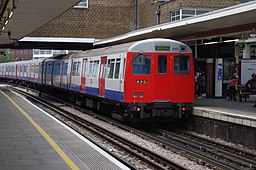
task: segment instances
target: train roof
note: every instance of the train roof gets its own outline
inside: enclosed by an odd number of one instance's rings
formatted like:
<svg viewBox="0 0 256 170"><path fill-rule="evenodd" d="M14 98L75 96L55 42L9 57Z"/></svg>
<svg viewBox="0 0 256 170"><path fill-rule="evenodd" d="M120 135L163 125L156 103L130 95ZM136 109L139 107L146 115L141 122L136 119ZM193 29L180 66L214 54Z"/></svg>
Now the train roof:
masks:
<svg viewBox="0 0 256 170"><path fill-rule="evenodd" d="M130 52L177 52L192 53L192 50L185 44L175 40L160 38L154 38L152 39L148 39L140 41L132 42L118 45L101 48L80 52L64 57L67 58L73 58L90 57L97 56L114 54Z"/></svg>

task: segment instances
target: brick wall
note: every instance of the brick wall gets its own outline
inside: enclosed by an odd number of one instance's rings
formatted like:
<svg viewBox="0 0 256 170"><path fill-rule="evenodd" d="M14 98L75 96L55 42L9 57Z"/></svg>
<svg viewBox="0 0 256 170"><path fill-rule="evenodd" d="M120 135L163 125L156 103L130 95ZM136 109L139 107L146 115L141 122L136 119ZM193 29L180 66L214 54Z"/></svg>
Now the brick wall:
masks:
<svg viewBox="0 0 256 170"><path fill-rule="evenodd" d="M137 25L139 29L142 28L148 27L154 25L156 25L157 21L157 18L155 13L158 7L158 3L152 4L151 5L150 0L137 0Z"/></svg>
<svg viewBox="0 0 256 170"><path fill-rule="evenodd" d="M181 0L181 7L194 8L202 8L219 9L224 8L230 6L235 5L240 3L240 0Z"/></svg>
<svg viewBox="0 0 256 170"><path fill-rule="evenodd" d="M42 27L28 36L58 37L67 37L90 38L95 38L102 39L111 37L126 33L131 31L135 29L134 16L135 16L134 9L134 0L89 0L89 9L72 8L64 13L60 16Z"/></svg>
<svg viewBox="0 0 256 170"><path fill-rule="evenodd" d="M239 4L240 0L172 0L162 3L160 2L151 4L150 0L89 0L89 8L87 9L72 8L64 13L60 16L34 32L28 36L58 37L67 37L90 38L104 39L123 34L132 31L136 29L140 29L156 25L157 23L157 18L156 11L159 7L161 11L160 20L160 24L163 23L170 22L170 12L182 8L212 9L214 10L227 7L232 5Z"/></svg>

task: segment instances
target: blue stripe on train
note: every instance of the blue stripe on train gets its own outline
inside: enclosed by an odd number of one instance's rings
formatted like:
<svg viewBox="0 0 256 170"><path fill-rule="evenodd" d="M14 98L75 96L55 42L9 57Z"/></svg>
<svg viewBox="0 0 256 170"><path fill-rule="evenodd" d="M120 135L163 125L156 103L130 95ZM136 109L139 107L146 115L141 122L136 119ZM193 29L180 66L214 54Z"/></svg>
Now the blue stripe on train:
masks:
<svg viewBox="0 0 256 170"><path fill-rule="evenodd" d="M123 92L108 90L106 90L105 93L105 98L118 101L123 102L124 95Z"/></svg>
<svg viewBox="0 0 256 170"><path fill-rule="evenodd" d="M106 90L105 92L105 96L104 98L117 101L122 102L123 102L124 98L124 94L125 93L111 90ZM102 97L98 95L98 91L99 92L98 88L88 87L86 87L86 92L85 92L86 94L98 97ZM72 92L73 91L81 92L81 86L79 85L72 85L71 88ZM66 89L69 87L66 85L64 85L64 88Z"/></svg>
<svg viewBox="0 0 256 170"><path fill-rule="evenodd" d="M124 98L123 92L120 92L111 90L107 90L105 91L105 95L104 99L105 98L112 100L123 102L123 98ZM93 95L93 96L97 96L102 97L98 95L98 90L99 92L98 88L86 87L86 94Z"/></svg>
<svg viewBox="0 0 256 170"><path fill-rule="evenodd" d="M72 91L80 92L81 90L81 86L79 85L73 85L72 83L71 88Z"/></svg>

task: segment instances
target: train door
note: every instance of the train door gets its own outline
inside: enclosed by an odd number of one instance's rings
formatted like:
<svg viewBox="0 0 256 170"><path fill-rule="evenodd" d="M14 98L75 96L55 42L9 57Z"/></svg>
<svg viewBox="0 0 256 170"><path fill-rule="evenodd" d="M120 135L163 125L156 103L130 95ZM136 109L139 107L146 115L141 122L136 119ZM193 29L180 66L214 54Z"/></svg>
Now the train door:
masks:
<svg viewBox="0 0 256 170"><path fill-rule="evenodd" d="M170 63L170 57L166 54L160 54L155 57L155 94L155 98L160 100L164 100L169 98L169 88L170 90L169 82L171 82L167 79L169 79L169 72L168 63Z"/></svg>
<svg viewBox="0 0 256 170"><path fill-rule="evenodd" d="M18 76L18 65L16 63L15 68L16 66L15 71L15 77L17 80Z"/></svg>
<svg viewBox="0 0 256 170"><path fill-rule="evenodd" d="M60 87L64 88L62 87L64 87L64 82L63 77L65 74L64 75L65 65L65 61L62 61L61 63L61 67L60 80Z"/></svg>
<svg viewBox="0 0 256 170"><path fill-rule="evenodd" d="M100 74L99 77L99 96L105 96L105 68L107 60L107 57L101 57L100 71L99 74Z"/></svg>
<svg viewBox="0 0 256 170"><path fill-rule="evenodd" d="M86 58L84 60L83 58L82 67L81 84L81 92L85 92L86 90L86 79L85 74L86 76L86 70L87 58Z"/></svg>
<svg viewBox="0 0 256 170"><path fill-rule="evenodd" d="M68 87L71 91L72 87L72 71L74 66L73 65L73 60L71 60L71 69L70 70L68 78L69 76L69 87Z"/></svg>

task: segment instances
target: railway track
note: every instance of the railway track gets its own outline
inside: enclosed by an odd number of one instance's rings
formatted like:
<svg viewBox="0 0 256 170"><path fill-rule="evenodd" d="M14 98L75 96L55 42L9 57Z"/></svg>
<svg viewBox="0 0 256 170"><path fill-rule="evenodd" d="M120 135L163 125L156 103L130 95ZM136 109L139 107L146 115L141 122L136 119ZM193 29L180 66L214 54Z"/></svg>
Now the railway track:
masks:
<svg viewBox="0 0 256 170"><path fill-rule="evenodd" d="M153 129L155 130L150 130L150 132L154 131L157 135L157 136L161 138L168 143L177 146L180 150L180 148L184 148L183 150L209 163L209 162L213 165L221 167L225 169L235 169L252 170L256 169L256 154L240 149L236 147L226 145L218 143L214 141L210 140L182 131L171 132L166 130L160 129Z"/></svg>
<svg viewBox="0 0 256 170"><path fill-rule="evenodd" d="M34 96L22 90L18 90L15 88L8 87L12 90L22 94L34 102L38 103L44 107L46 107L56 114L61 115L65 120L73 123L87 130L96 135L120 149L132 156L137 158L149 167L160 170L163 169L177 169L181 170L186 168L162 156L132 142L131 141L119 136L112 132L103 128L76 115L63 109L58 106L59 104L55 105L51 103L40 98ZM126 162L118 157L112 153L101 147L104 150L117 159L122 162L127 166L132 169L137 169L130 163ZM92 141L95 144L100 147L99 144ZM83 113L87 111L83 109ZM87 112L90 114L90 111Z"/></svg>

